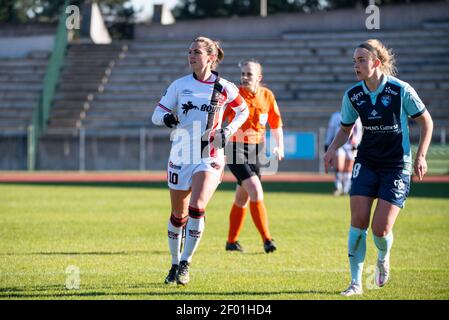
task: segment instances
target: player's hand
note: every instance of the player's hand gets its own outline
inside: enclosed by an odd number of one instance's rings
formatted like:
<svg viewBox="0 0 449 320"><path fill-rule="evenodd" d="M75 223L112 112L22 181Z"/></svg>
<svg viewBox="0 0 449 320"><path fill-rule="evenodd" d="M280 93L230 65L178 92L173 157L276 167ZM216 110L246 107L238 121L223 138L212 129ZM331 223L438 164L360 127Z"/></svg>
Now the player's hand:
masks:
<svg viewBox="0 0 449 320"><path fill-rule="evenodd" d="M284 157L284 150L278 147L274 147L272 153L276 156L277 160L282 160Z"/></svg>
<svg viewBox="0 0 449 320"><path fill-rule="evenodd" d="M426 160L424 156L420 156L416 158L414 162L414 171L420 181L422 180L424 176L427 172L427 164Z"/></svg>
<svg viewBox="0 0 449 320"><path fill-rule="evenodd" d="M167 127L172 128L178 124L179 124L179 120L178 116L172 113L166 113L163 118L163 121L164 123Z"/></svg>
<svg viewBox="0 0 449 320"><path fill-rule="evenodd" d="M332 148L328 148L324 156L324 161L325 173L328 173L330 168L333 168L334 166L334 156L336 151Z"/></svg>
<svg viewBox="0 0 449 320"><path fill-rule="evenodd" d="M215 134L213 140L212 139L212 144L215 148L219 149L224 148L230 137L230 130L227 128L222 128L215 130Z"/></svg>

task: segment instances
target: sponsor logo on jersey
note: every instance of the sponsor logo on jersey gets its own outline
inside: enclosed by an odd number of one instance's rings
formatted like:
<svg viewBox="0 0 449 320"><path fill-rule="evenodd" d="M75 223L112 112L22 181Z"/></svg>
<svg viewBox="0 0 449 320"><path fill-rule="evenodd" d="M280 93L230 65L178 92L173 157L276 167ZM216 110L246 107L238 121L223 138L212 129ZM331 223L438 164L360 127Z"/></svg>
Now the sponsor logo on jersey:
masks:
<svg viewBox="0 0 449 320"><path fill-rule="evenodd" d="M363 100L359 102L356 102L356 105L360 107L362 105L367 102L365 101L367 100Z"/></svg>
<svg viewBox="0 0 449 320"><path fill-rule="evenodd" d="M173 162L171 161L169 161L169 167L176 170L179 170L183 167L173 164Z"/></svg>
<svg viewBox="0 0 449 320"><path fill-rule="evenodd" d="M354 93L352 97L350 98L351 102L357 101L362 95L363 97L363 92L358 92L360 93Z"/></svg>
<svg viewBox="0 0 449 320"><path fill-rule="evenodd" d="M194 92L188 89L184 89L181 93L181 95L187 96L191 96L193 93Z"/></svg>
<svg viewBox="0 0 449 320"><path fill-rule="evenodd" d="M220 170L221 166L219 163L213 162L209 164L211 165L210 166L215 169L218 170Z"/></svg>
<svg viewBox="0 0 449 320"><path fill-rule="evenodd" d="M368 116L368 119L372 120L375 119L380 119L383 117L381 116L380 116L378 112L377 112L374 108L370 114L370 116Z"/></svg>
<svg viewBox="0 0 449 320"><path fill-rule="evenodd" d="M363 126L363 129L366 131L378 132L387 133L394 133L399 132L399 125L397 124L393 125L389 125L367 126Z"/></svg>
<svg viewBox="0 0 449 320"><path fill-rule="evenodd" d="M392 100L391 95L384 95L381 97L381 101L384 106L387 107L390 105Z"/></svg>
<svg viewBox="0 0 449 320"><path fill-rule="evenodd" d="M222 106L215 106L203 104L200 109L200 111L211 113L216 113L220 111L221 107Z"/></svg>
<svg viewBox="0 0 449 320"><path fill-rule="evenodd" d="M227 97L225 96L226 95L220 94L218 98L218 104L220 105L224 105L226 102Z"/></svg>
<svg viewBox="0 0 449 320"><path fill-rule="evenodd" d="M183 114L186 115L191 110L198 110L203 112L212 113L216 113L220 111L221 107L222 106L215 106L204 104L199 107L195 105L193 105L191 101L189 101L185 104L182 104L182 105Z"/></svg>
<svg viewBox="0 0 449 320"><path fill-rule="evenodd" d="M390 86L386 87L384 91L387 93L397 96L395 95L399 95L398 94L396 91L392 90Z"/></svg>
<svg viewBox="0 0 449 320"><path fill-rule="evenodd" d="M198 110L199 108L197 106L193 105L191 101L188 101L186 104L182 104L182 108L184 116L185 115L187 115L188 111L193 110L193 109Z"/></svg>

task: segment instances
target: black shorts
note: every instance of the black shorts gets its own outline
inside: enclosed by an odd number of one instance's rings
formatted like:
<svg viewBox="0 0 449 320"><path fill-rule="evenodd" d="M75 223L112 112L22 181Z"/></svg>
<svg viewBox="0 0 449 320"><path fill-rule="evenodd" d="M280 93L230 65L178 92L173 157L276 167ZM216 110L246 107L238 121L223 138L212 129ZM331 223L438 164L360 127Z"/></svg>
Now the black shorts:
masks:
<svg viewBox="0 0 449 320"><path fill-rule="evenodd" d="M245 180L253 176L257 175L261 179L260 169L261 167L261 157L265 157L265 147L264 143L256 144L238 143L232 142L229 147L226 151L226 159L228 167L232 173L236 178L239 185Z"/></svg>

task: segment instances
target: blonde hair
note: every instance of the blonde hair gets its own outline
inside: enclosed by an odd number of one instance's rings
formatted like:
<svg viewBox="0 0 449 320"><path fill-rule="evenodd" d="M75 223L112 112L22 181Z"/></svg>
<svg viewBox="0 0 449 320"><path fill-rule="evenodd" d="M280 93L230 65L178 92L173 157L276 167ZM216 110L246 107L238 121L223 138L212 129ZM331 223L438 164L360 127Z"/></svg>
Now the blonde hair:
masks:
<svg viewBox="0 0 449 320"><path fill-rule="evenodd" d="M373 56L381 61L381 71L385 74L393 76L397 75L397 71L395 57L391 49L387 48L382 42L376 39L369 39L362 43L359 47L367 49Z"/></svg>
<svg viewBox="0 0 449 320"><path fill-rule="evenodd" d="M216 57L215 62L214 60L211 67L213 71L224 58L224 52L220 45L220 43L211 39L206 37L201 36L194 39L194 42L202 43L203 44L208 55L215 55Z"/></svg>
<svg viewBox="0 0 449 320"><path fill-rule="evenodd" d="M240 62L239 62L238 66L241 68L242 68L247 65L251 63L257 65L258 68L261 75L263 74L263 70L262 66L258 60L252 58L250 59L244 60Z"/></svg>

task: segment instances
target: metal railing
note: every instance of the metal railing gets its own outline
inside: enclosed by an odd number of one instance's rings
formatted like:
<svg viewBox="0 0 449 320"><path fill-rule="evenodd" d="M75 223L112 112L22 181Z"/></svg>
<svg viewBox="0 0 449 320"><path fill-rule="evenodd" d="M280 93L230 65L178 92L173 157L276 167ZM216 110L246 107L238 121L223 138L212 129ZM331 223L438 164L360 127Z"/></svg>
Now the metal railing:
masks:
<svg viewBox="0 0 449 320"><path fill-rule="evenodd" d="M29 138L28 143L28 170L33 171L36 167L36 160L38 141L41 134L46 128L49 116L51 105L59 78L60 70L63 63L67 45L67 31L65 21L66 14L65 9L69 4L69 0L65 0L59 19L56 36L55 37L53 50L48 63L41 93L36 107L33 112L32 124L28 129L28 134Z"/></svg>
<svg viewBox="0 0 449 320"><path fill-rule="evenodd" d="M170 130L161 128L156 129L150 128L108 129L88 129L83 127L78 129L62 130L47 130L45 135L39 139L40 150L37 156L39 164L39 170L76 170L80 171L103 170L130 170L134 171L163 170L166 164L170 147ZM35 134L33 130L11 131L0 130L0 170L24 170L28 160L27 147ZM285 128L286 138L288 134L309 133L313 134L315 138L313 143L314 157L307 159L291 158L286 152L286 159L280 163L280 171L302 171L324 173L323 163L325 128ZM429 167L429 174L449 174L449 146L447 142L447 127L435 127L434 132L434 138L429 150L427 158ZM415 127L411 132L412 153L416 152L419 135L419 128ZM296 144L296 150L304 151L304 147L299 140ZM291 143L291 139L285 139L287 153Z"/></svg>

